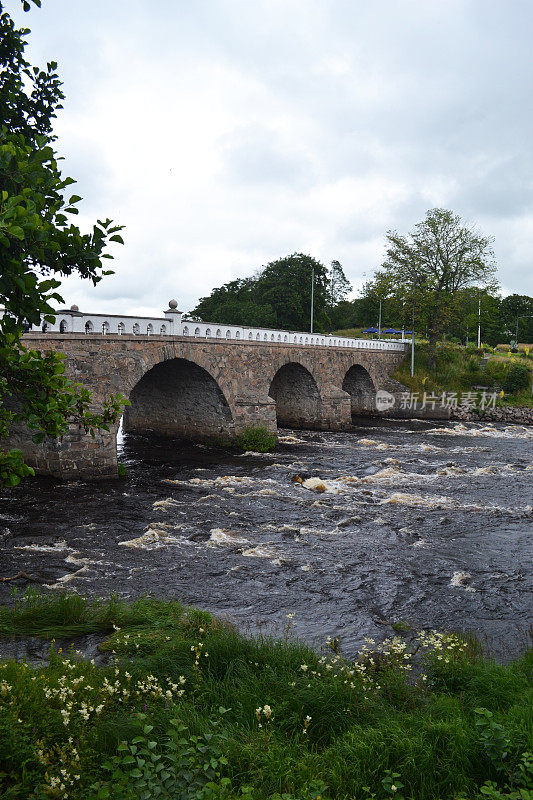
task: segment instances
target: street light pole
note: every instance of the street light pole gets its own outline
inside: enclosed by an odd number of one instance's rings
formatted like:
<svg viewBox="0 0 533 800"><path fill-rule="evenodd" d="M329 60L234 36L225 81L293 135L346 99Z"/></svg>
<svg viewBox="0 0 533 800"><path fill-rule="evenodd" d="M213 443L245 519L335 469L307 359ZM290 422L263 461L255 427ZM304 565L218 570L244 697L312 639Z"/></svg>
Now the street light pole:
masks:
<svg viewBox="0 0 533 800"><path fill-rule="evenodd" d="M481 343L481 314L480 299L480 295L478 298L478 338L477 345L478 349L480 349Z"/></svg>
<svg viewBox="0 0 533 800"><path fill-rule="evenodd" d="M380 297L379 306L379 312L378 333L378 338L380 341L381 337L381 329L382 309L382 300Z"/></svg>
<svg viewBox="0 0 533 800"><path fill-rule="evenodd" d="M313 333L313 328L314 306L314 266L312 269L311 298L310 319L310 332Z"/></svg>
<svg viewBox="0 0 533 800"><path fill-rule="evenodd" d="M412 318L412 330L411 353L411 378L414 374L414 357L415 353L414 348L415 324L415 296L416 280L413 283L413 295Z"/></svg>

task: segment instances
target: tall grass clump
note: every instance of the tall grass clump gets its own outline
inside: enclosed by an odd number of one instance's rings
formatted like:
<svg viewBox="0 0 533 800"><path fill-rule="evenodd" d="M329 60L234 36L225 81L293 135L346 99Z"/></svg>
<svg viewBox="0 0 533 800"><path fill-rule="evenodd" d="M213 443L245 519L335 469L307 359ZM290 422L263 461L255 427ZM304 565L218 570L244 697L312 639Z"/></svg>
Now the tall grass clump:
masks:
<svg viewBox="0 0 533 800"><path fill-rule="evenodd" d="M276 445L277 439L276 435L271 433L263 426L257 427L249 427L243 430L241 434L237 437L237 444L243 451L247 451L264 453L272 451Z"/></svg>
<svg viewBox="0 0 533 800"><path fill-rule="evenodd" d="M5 798L82 798L86 800L162 798L277 800L345 800L349 798L464 800L485 797L530 798L533 776L531 750L531 660L526 657L505 667L483 657L474 641L452 634L425 631L405 641L397 635L379 644L368 639L355 659L343 658L336 641L327 641L319 652L291 638L291 615L283 638L244 637L229 623L200 610L145 598L130 604L119 601L89 601L69 596L44 598L33 595L11 607L0 609L5 631L29 624L38 607L46 611L46 624L41 633L58 638L75 620L112 628L100 647L106 662L97 666L76 650L76 639L63 651L52 641L47 665L35 667L10 660L0 664L0 797Z"/></svg>

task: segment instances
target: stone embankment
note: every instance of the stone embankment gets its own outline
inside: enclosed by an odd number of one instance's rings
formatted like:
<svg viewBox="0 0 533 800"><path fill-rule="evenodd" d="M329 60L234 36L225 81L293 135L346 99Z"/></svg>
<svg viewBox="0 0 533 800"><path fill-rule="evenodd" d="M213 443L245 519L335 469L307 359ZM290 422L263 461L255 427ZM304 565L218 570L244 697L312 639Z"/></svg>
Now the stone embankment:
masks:
<svg viewBox="0 0 533 800"><path fill-rule="evenodd" d="M467 411L460 409L452 410L450 419L454 420L471 421L484 421L497 422L526 425L533 425L533 408L521 406L505 406L483 410L485 411Z"/></svg>

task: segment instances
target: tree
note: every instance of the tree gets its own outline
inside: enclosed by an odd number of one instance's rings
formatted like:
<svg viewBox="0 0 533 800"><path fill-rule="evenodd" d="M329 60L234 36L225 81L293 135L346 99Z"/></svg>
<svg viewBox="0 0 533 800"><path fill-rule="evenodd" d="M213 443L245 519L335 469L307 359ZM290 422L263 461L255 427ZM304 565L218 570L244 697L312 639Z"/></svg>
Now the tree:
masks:
<svg viewBox="0 0 533 800"><path fill-rule="evenodd" d="M529 343L533 342L533 298L525 295L513 294L503 298L501 310L506 329L510 332L506 340L516 339L518 327L518 341Z"/></svg>
<svg viewBox="0 0 533 800"><path fill-rule="evenodd" d="M65 193L74 180L60 174L51 124L64 97L54 61L43 69L30 65L24 58L26 28L18 29L0 1L0 303L6 311L0 319L0 437L7 437L13 424L23 422L33 431L36 443L48 436L60 436L72 421L91 431L96 427L108 428L120 413L124 400L121 396L111 397L101 413L92 413L90 392L64 378L63 355L56 353L41 354L25 347L21 339L25 323L38 325L42 319L54 321L53 303L64 302L58 291L61 277L76 273L96 284L105 274L103 259L113 257L103 251L110 240L121 244L120 227L107 220L98 220L89 233L82 233L70 220L81 197L73 193L68 199ZM20 451L0 451L0 483L14 485L33 471L23 464ZM30 3L22 0L24 10L29 11ZM41 0L31 0L37 7Z"/></svg>
<svg viewBox="0 0 533 800"><path fill-rule="evenodd" d="M325 266L312 257L301 253L295 253L268 263L256 276L230 282L212 290L210 295L201 299L190 316L201 320L240 325L300 330L308 330L310 322L312 276L314 271L314 310L315 330L323 331L329 328L330 320L326 310L329 294L329 277Z"/></svg>
<svg viewBox="0 0 533 800"><path fill-rule="evenodd" d="M436 208L427 212L424 221L418 223L410 234L403 236L394 231L388 231L386 257L381 270L376 275L374 284L387 283L396 302L407 301L409 305L415 304L418 311L417 321L420 325L420 311L427 322L429 345L429 367L435 370L435 354L437 338L449 321L459 310L460 291L472 285L495 289L492 239L484 236L464 224L459 216L448 210Z"/></svg>
<svg viewBox="0 0 533 800"><path fill-rule="evenodd" d="M340 303L346 301L347 296L352 289L351 282L347 279L341 264L337 259L331 262L329 273L328 302L330 308L332 309Z"/></svg>
<svg viewBox="0 0 533 800"><path fill-rule="evenodd" d="M263 327L276 327L276 315L271 306L257 301L254 291L255 283L255 277L235 280L214 289L208 297L201 298L197 306L188 316L188 318L215 322L228 325L239 325Z"/></svg>

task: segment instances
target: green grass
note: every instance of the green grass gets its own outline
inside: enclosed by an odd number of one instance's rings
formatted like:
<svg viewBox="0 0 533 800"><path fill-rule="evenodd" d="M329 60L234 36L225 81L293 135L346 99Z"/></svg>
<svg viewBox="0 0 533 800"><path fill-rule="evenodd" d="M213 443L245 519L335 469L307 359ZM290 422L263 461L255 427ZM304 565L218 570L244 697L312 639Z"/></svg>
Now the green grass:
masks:
<svg viewBox="0 0 533 800"><path fill-rule="evenodd" d="M304 799L399 797L441 800L478 797L482 784L491 779L501 788L525 786L530 778L518 777L521 757L531 744L531 659L527 656L505 667L481 656L476 642L451 635L419 636L416 654L398 637L382 647L369 642L355 663L344 659L328 645L319 653L292 638L290 618L280 639L242 636L232 625L205 612L147 598L134 602L88 601L76 596L40 597L34 594L0 610L1 634L27 633L58 638L78 632L110 631L101 648L112 660L100 667L76 655L75 646L60 653L52 642L49 666L35 668L12 660L0 665L0 797L5 798L136 798L278 798L281 794Z"/></svg>
<svg viewBox="0 0 533 800"><path fill-rule="evenodd" d="M0 636L26 635L47 638L65 638L100 632L113 631L115 626L133 627L137 626L170 627L174 624L182 624L184 607L176 601L162 601L152 598L144 598L131 602L121 601L114 597L104 600L97 599L89 600L76 594L44 594L37 591L29 590L22 596L15 595L15 603L11 606L0 606Z"/></svg>
<svg viewBox="0 0 533 800"><path fill-rule="evenodd" d="M523 353L511 356L503 356L487 348L478 351L477 348L466 348L448 344L437 345L436 362L436 371L431 371L428 362L428 347L426 343L415 343L415 370L412 378L410 374L410 357L398 369L393 376L410 390L421 394L425 391L438 396L445 392L457 392L459 396L464 392L471 391L473 386L488 386L490 391L494 388L503 389L505 393L503 400L497 399L504 405L519 405L533 407L533 398L531 394L531 382L533 378L533 357ZM481 355L491 355L485 369L481 365ZM520 388L520 380L526 385Z"/></svg>
<svg viewBox="0 0 533 800"><path fill-rule="evenodd" d="M258 427L249 427L243 430L241 434L237 437L237 444L243 451L247 451L264 453L272 451L275 447L277 442L277 438L275 434L270 433L263 425Z"/></svg>
<svg viewBox="0 0 533 800"><path fill-rule="evenodd" d="M338 336L350 338L372 338L370 334L363 334L362 332L363 328L349 328L335 331L331 334L334 336Z"/></svg>

